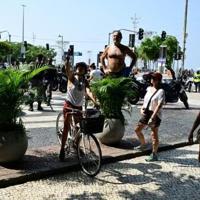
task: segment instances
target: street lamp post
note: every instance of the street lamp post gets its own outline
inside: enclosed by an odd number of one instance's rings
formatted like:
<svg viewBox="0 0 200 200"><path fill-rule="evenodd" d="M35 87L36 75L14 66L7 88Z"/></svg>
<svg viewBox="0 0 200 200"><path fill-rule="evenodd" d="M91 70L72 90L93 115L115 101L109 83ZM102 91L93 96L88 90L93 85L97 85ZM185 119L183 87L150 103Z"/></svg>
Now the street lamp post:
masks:
<svg viewBox="0 0 200 200"><path fill-rule="evenodd" d="M58 38L59 37L61 37L61 47L63 52L61 53L64 54L64 50L63 46L64 48L64 43L63 36L59 34Z"/></svg>
<svg viewBox="0 0 200 200"><path fill-rule="evenodd" d="M27 5L22 5L23 12L22 19L22 38L21 51L21 57L24 58L25 58L25 53L24 40L24 9L26 6Z"/></svg>
<svg viewBox="0 0 200 200"><path fill-rule="evenodd" d="M61 38L61 47L62 51L61 60L62 63L62 58L64 54L64 44L63 35L58 34L60 35L57 36Z"/></svg>
<svg viewBox="0 0 200 200"><path fill-rule="evenodd" d="M92 51L90 50L87 51L88 55L88 65L92 64L91 63L91 55Z"/></svg>

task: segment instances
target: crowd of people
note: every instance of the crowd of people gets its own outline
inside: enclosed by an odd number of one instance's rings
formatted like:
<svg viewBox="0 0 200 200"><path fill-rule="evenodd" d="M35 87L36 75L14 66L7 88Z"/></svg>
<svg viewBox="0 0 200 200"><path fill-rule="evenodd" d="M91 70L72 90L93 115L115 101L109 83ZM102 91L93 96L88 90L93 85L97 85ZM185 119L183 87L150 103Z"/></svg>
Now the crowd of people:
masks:
<svg viewBox="0 0 200 200"><path fill-rule="evenodd" d="M74 107L80 109L82 108L83 98L85 92L87 92L96 105L96 100L90 91L88 81L93 81L101 79L108 75L114 77L126 76L128 71L128 74L133 73L137 73L133 68L137 60L135 53L130 49L126 46L121 44L122 35L120 31L113 31L113 44L106 47L100 59L102 68L97 70L93 63L90 67L90 75L88 79L84 81L81 79L84 77L86 65L85 63L77 63L74 73L71 68L68 59L65 64L66 73L69 79L66 101L63 110L65 116L64 135L62 142L59 158L62 162L65 157L65 153L64 148L67 137L67 131L70 121L66 107ZM135 127L135 132L140 142L140 146L138 148L141 150L145 150L147 146L142 130L147 126L151 129L152 147L152 152L146 160L149 162L158 160L158 156L157 154L159 143L159 134L158 132L162 117L162 107L165 102L165 91L161 88L162 74L158 72L152 72L151 75L151 86L148 87L141 110L141 117L138 123ZM188 140L191 142L193 137L193 133L196 128L200 123L199 117L197 117L189 136ZM125 61L125 57L128 55L131 59L130 66L126 68ZM83 87L88 89L86 91ZM81 85L82 87L78 87Z"/></svg>

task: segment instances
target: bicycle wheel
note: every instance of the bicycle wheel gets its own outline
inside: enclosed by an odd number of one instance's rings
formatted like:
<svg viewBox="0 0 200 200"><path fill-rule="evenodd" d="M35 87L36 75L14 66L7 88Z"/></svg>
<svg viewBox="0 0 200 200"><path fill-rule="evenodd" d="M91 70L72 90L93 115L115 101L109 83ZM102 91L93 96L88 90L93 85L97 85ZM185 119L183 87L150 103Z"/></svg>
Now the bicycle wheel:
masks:
<svg viewBox="0 0 200 200"><path fill-rule="evenodd" d="M102 154L100 146L98 141L94 135L87 135L81 134L78 140L78 144L77 148L78 158L83 172L90 176L94 176L98 174L101 168L102 160Z"/></svg>
<svg viewBox="0 0 200 200"><path fill-rule="evenodd" d="M57 117L56 122L56 135L59 143L61 144L62 139L62 135L64 126L64 119L63 112L60 112Z"/></svg>

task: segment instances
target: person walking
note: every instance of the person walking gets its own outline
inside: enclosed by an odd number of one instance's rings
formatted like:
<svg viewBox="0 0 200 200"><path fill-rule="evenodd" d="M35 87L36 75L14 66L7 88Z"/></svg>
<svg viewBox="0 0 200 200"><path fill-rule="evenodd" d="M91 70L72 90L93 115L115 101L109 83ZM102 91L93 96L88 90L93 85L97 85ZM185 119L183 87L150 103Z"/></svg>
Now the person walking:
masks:
<svg viewBox="0 0 200 200"><path fill-rule="evenodd" d="M110 45L106 47L100 58L100 61L103 67L104 73L107 75L124 76L128 76L131 71L137 60L136 54L127 46L121 44L122 37L122 33L119 31L113 31L112 35L113 39L113 44ZM127 55L131 58L131 62L129 67L126 67L125 63L125 59Z"/></svg>
<svg viewBox="0 0 200 200"><path fill-rule="evenodd" d="M135 132L140 141L141 145L139 147L140 150L145 150L147 146L142 130L147 126L151 128L152 149L152 153L150 155L146 160L147 161L157 161L158 159L157 153L159 144L158 131L161 122L162 110L162 106L165 100L165 94L164 90L160 88L161 84L162 76L159 72L152 72L154 73L150 73L151 82L151 86L148 87L145 95L143 104L141 108L141 114L142 116L135 128Z"/></svg>

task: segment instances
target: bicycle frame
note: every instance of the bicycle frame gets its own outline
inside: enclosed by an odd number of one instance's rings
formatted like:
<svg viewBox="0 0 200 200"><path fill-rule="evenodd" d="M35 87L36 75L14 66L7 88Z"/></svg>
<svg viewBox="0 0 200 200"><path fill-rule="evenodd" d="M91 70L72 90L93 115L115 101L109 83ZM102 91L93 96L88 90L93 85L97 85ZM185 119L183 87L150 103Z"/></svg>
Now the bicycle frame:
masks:
<svg viewBox="0 0 200 200"><path fill-rule="evenodd" d="M98 174L101 168L102 156L100 145L98 141L95 136L91 133L88 133L88 128L86 131L82 126L82 122L81 120L85 120L91 113L92 112L88 112L89 110L84 111L68 107L66 109L68 110L67 114L68 114L70 118L69 123L70 123L70 127L68 131L68 135L66 143L66 147L68 148L64 149L69 153L71 153L71 148L76 149L79 162L83 171L84 172L88 175L90 176L94 176ZM59 126L59 120L63 114L64 113L59 113L56 123L57 136L60 144L61 140L63 128L59 129L58 124ZM77 122L76 117L77 114L81 114L82 118Z"/></svg>
<svg viewBox="0 0 200 200"><path fill-rule="evenodd" d="M75 120L75 114L79 114L77 113L80 112L78 113L83 112L77 109L71 108L66 108L72 111L67 113L70 115L71 115L70 124L70 131L68 132L67 141L69 147L69 143L71 139L72 142L75 142L75 138L79 137L78 136L78 130L79 126L78 128L76 121Z"/></svg>

